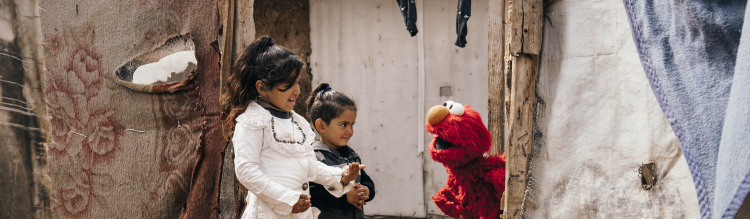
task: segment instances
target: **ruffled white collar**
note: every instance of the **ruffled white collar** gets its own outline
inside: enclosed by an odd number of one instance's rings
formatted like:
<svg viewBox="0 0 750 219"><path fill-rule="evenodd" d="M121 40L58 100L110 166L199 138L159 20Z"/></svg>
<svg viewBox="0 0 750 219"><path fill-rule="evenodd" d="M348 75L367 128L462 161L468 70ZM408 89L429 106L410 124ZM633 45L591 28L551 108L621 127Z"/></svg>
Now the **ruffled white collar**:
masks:
<svg viewBox="0 0 750 219"><path fill-rule="evenodd" d="M264 134L264 143L266 143L273 149L283 154L296 157L305 156L309 153L313 153L312 144L315 138L315 134L310 127L309 123L300 115L291 110L292 118L301 129L305 136L304 139L301 134L292 134L287 129L281 128L284 125L277 119L275 119L273 126L278 127L273 130L271 128L272 116L270 112L255 102L251 102L247 110L236 118L237 125L242 125L251 128L262 128L266 130ZM297 132L298 128L294 127L292 131ZM274 130L276 133L276 139L273 135ZM278 142L277 139L280 140L287 142ZM297 143L302 141L302 144Z"/></svg>

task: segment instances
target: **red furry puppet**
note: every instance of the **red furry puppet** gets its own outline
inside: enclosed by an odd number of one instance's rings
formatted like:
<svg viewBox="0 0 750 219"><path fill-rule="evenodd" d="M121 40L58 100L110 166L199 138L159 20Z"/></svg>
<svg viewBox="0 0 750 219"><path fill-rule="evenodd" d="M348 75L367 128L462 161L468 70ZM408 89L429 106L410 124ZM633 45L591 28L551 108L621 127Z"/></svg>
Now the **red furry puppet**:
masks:
<svg viewBox="0 0 750 219"><path fill-rule="evenodd" d="M441 105L433 106L427 114L426 130L435 135L430 145L430 154L433 160L441 163L446 167L448 178L445 186L436 194L432 197L435 203L445 214L454 218L475 219L499 219L502 213L500 209L502 195L505 189L505 153L501 156L493 155L486 155L491 147L491 135L484 125L478 112L472 109L468 105L464 106L459 103L449 101Z"/></svg>

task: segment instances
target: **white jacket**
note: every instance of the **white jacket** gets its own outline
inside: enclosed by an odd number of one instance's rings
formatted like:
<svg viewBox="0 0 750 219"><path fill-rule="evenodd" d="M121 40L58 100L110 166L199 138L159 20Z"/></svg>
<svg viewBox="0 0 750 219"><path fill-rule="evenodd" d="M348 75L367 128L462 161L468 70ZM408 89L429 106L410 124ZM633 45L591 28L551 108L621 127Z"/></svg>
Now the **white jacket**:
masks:
<svg viewBox="0 0 750 219"><path fill-rule="evenodd" d="M290 133L283 125L278 118L274 120L274 130L271 125L272 114L253 101L244 113L238 116L232 141L235 149L235 169L237 178L249 191L246 200L248 204L243 214L242 219L282 219L293 218L310 219L314 218L311 210L296 214L291 213L293 206L298 200L301 194L310 194L309 189L303 190L303 184L310 181L327 186L330 193L339 198L351 189L353 182L344 188L340 182L342 174L345 168L330 167L316 160L311 144L314 140L315 134L306 120L292 111L292 117L301 129L293 127L294 133ZM277 142L281 141L294 142L303 142L302 144Z"/></svg>

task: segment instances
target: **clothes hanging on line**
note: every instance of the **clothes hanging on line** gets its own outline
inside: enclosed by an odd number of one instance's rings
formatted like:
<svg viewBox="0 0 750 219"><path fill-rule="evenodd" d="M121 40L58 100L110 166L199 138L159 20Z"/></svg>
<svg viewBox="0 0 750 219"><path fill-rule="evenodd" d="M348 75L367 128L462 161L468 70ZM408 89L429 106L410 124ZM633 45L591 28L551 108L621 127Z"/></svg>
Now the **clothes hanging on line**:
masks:
<svg viewBox="0 0 750 219"><path fill-rule="evenodd" d="M457 41L456 39L455 45L462 48L466 46L467 40L466 42L467 28L467 23L471 15L471 0L458 0L457 12L456 21L456 32L458 36Z"/></svg>
<svg viewBox="0 0 750 219"><path fill-rule="evenodd" d="M418 30L416 26L417 16L417 12L415 2L415 0L395 0L398 4L405 22L407 29L412 37L416 35L418 32Z"/></svg>
<svg viewBox="0 0 750 219"><path fill-rule="evenodd" d="M466 38L467 32L467 23L471 15L471 0L458 0L457 12L456 19L456 27L457 39L455 45L462 48L467 44ZM417 12L415 2L415 0L395 0L398 4L405 22L407 29L412 37L418 33L418 30L416 26L417 16Z"/></svg>

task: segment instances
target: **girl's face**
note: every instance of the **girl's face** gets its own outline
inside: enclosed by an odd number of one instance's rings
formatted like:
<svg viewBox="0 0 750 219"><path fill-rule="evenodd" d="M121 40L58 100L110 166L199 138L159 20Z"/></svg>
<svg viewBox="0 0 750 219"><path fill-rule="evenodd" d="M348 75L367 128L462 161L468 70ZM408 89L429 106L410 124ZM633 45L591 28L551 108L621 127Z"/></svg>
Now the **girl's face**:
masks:
<svg viewBox="0 0 750 219"><path fill-rule="evenodd" d="M270 103L275 106L285 111L291 111L293 108L298 97L300 93L300 89L299 82L301 78L302 74L299 74L296 80L293 84L289 85L281 84L283 85L277 85L270 89L266 90L262 89L263 85L263 82L259 81L256 82L256 88L262 96L263 100Z"/></svg>
<svg viewBox="0 0 750 219"><path fill-rule="evenodd" d="M349 141L353 134L353 126L356 120L357 112L352 110L345 110L340 116L331 120L329 124L325 124L321 119L316 119L315 124L316 128L320 134L321 142L331 148L336 149L348 145L348 141Z"/></svg>

